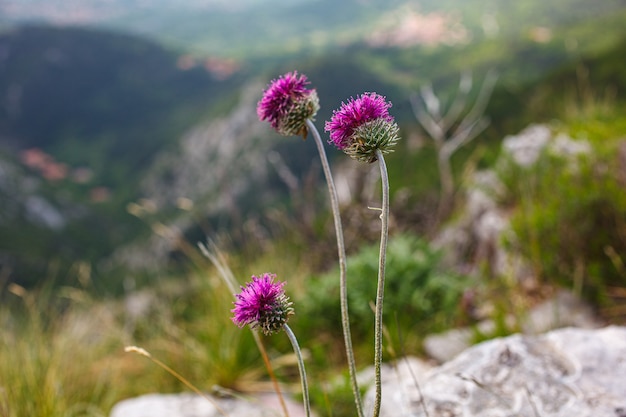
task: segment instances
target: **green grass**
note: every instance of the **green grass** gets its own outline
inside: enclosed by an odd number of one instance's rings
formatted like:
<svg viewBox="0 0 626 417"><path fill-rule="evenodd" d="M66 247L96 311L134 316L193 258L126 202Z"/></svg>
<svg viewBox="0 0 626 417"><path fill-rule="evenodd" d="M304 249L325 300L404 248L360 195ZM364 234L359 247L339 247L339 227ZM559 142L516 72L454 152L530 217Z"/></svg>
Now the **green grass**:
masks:
<svg viewBox="0 0 626 417"><path fill-rule="evenodd" d="M13 294L8 294L0 309L0 320L3 330L0 337L0 414L7 417L38 416L46 417L57 416L108 416L108 410L119 397L121 386L116 382L119 378L119 359L114 353L121 347L121 333L104 305L86 307L81 300L57 299L53 302L50 294L44 292L32 293L23 292L19 287L13 287ZM73 297L83 297L77 293L68 293ZM60 307L65 311L57 313Z"/></svg>

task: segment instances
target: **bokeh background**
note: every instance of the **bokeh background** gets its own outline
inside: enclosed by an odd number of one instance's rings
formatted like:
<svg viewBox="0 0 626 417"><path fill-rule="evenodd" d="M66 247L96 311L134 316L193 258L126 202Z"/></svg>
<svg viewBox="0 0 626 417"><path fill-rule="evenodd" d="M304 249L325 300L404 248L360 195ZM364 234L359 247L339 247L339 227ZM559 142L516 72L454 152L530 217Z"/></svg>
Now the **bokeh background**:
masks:
<svg viewBox="0 0 626 417"><path fill-rule="evenodd" d="M388 97L403 138L387 160L391 185L392 217L386 305L386 359L422 354L425 335L490 319L499 324L492 334L477 333L475 341L520 331L521 316L563 288L587 303L604 323L623 323L626 316L626 104L626 2L622 0L438 0L235 0L107 0L0 0L0 416L105 416L118 400L149 392L178 392L186 387L147 360L123 353L124 345L141 344L205 391L215 386L246 392L268 389L268 378L250 334L230 323L232 295L196 244L210 242L241 284L264 271L276 273L296 303L293 325L310 360L314 406L320 415L351 415L350 389L340 382L346 375L339 316L336 247L324 180L313 141L279 136L256 118L255 106L269 80L289 70L306 74L320 97L319 130L344 100L370 90ZM379 222L376 210L380 197L377 166L354 162L328 145L327 150L338 185L348 248L351 308L358 362L370 363ZM287 341L276 335L266 340L280 380L294 386L298 379ZM470 138L444 159L423 117L444 114L446 142L467 128ZM506 143L521 138L522 153L539 152L530 164L520 163Z"/></svg>

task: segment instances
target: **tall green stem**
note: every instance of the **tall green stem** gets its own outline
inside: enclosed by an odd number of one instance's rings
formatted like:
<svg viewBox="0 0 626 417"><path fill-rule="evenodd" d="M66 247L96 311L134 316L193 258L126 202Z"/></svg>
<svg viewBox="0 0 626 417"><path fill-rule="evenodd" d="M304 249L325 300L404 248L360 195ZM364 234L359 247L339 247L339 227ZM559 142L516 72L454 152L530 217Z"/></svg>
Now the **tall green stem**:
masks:
<svg viewBox="0 0 626 417"><path fill-rule="evenodd" d="M347 291L346 254L340 214L337 194L332 175L322 140L318 131L312 121L307 118L306 123L309 132L311 132L315 140L319 153L321 162L328 186L331 206L333 214L337 242L340 273L340 293L341 315L344 339L351 383L356 406L357 416L364 417L362 402L357 380L356 377L356 368L352 344L348 310Z"/></svg>
<svg viewBox="0 0 626 417"><path fill-rule="evenodd" d="M286 323L283 327L292 345L297 358L301 381L303 396L303 400L305 409L306 417L310 417L311 412L310 407L309 393L304 363L301 351L295 335Z"/></svg>
<svg viewBox="0 0 626 417"><path fill-rule="evenodd" d="M380 169L382 186L382 195L381 232L377 294L376 298L375 321L375 386L376 392L373 417L378 417L380 412L382 393L381 365L382 363L382 350L383 328L382 323L384 291L385 269L388 234L389 200L389 185L387 169L382 152L377 149L376 154Z"/></svg>

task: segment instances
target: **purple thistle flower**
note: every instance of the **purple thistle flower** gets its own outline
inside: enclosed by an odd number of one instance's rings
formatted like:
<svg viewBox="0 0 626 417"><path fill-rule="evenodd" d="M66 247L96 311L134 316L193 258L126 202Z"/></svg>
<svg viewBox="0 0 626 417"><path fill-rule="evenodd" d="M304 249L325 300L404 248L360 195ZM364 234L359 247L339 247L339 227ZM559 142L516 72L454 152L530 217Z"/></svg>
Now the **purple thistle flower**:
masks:
<svg viewBox="0 0 626 417"><path fill-rule="evenodd" d="M390 116L388 110L391 106L391 102L386 102L384 97L374 93L364 93L356 99L351 98L347 103L342 103L341 109L333 111L332 119L326 122L324 130L330 132L330 143L334 144L338 149L343 150L351 144L352 140L352 136L356 128L365 123L372 120L381 118L389 122L393 122L393 117Z"/></svg>
<svg viewBox="0 0 626 417"><path fill-rule="evenodd" d="M306 76L293 71L285 74L272 81L264 92L262 99L257 103L257 115L261 121L268 121L281 135L306 135L305 120L313 119L319 109L319 102L316 90L305 88L309 83Z"/></svg>
<svg viewBox="0 0 626 417"><path fill-rule="evenodd" d="M269 335L282 329L286 323L289 316L293 314L292 304L289 299L285 294L283 288L285 282L274 282L276 274L265 273L260 277L252 276L252 281L241 287L242 292L234 296L238 299L234 302L235 308L231 311L234 315L232 318L233 322L241 328L248 324L253 328L260 328L265 335Z"/></svg>
<svg viewBox="0 0 626 417"><path fill-rule="evenodd" d="M384 97L372 92L363 94L355 99L351 98L347 103L343 103L340 109L334 111L331 120L326 122L324 130L331 133L329 142L353 158L362 161L372 162L376 160L376 150L380 150L384 153L390 152L389 148L398 140L398 128L393 118L389 113L389 108L393 105L386 101Z"/></svg>

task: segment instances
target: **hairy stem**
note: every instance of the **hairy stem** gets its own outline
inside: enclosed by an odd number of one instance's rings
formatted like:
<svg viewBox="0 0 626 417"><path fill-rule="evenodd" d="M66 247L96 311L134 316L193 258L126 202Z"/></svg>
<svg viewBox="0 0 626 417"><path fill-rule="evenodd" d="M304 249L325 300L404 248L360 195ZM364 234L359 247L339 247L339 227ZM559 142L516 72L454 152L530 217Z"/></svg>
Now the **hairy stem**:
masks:
<svg viewBox="0 0 626 417"><path fill-rule="evenodd" d="M343 233L337 194L324 146L319 133L312 121L307 118L306 123L308 131L311 132L315 140L319 153L321 162L328 186L331 207L333 214L337 242L340 273L340 293L341 315L342 325L347 358L351 383L358 417L364 417L362 401L356 377L356 368L352 343L349 319L347 295L347 279L346 254Z"/></svg>
<svg viewBox="0 0 626 417"><path fill-rule="evenodd" d="M389 185L387 169L382 152L377 149L376 154L380 169L382 186L382 211L380 216L381 220L381 232L379 261L378 280L375 311L375 386L376 391L373 416L378 417L380 413L381 402L382 398L382 382L381 375L382 353L383 325L382 319L383 313L384 288L386 257L388 234L389 200Z"/></svg>
<svg viewBox="0 0 626 417"><path fill-rule="evenodd" d="M305 409L306 417L310 417L311 412L310 408L309 393L304 363L301 351L296 338L289 326L286 323L283 327L292 345L297 358L298 364L301 380L303 399Z"/></svg>

